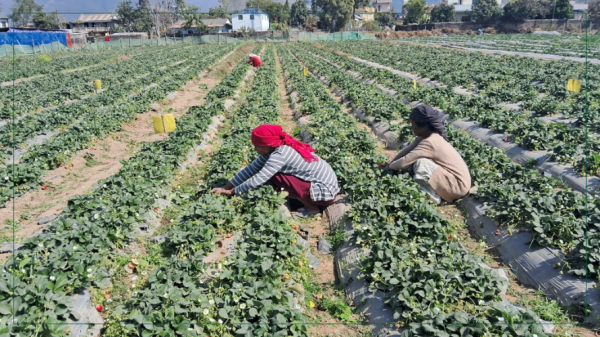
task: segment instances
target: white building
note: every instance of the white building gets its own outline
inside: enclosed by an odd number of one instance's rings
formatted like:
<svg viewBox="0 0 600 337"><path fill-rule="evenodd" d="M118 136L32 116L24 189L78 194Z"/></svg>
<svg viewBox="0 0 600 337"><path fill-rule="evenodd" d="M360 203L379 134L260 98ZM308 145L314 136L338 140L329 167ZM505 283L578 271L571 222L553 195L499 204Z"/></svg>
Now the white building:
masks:
<svg viewBox="0 0 600 337"><path fill-rule="evenodd" d="M257 9L249 8L242 11L239 11L231 14L232 20L232 29L234 32L245 29L252 29L257 32L269 31L269 19L267 13Z"/></svg>
<svg viewBox="0 0 600 337"><path fill-rule="evenodd" d="M0 12L0 28L8 28L9 26L9 17L7 14L3 13Z"/></svg>
<svg viewBox="0 0 600 337"><path fill-rule="evenodd" d="M372 5L375 9L376 12L391 12L391 5L392 1L390 0L374 0L372 4Z"/></svg>

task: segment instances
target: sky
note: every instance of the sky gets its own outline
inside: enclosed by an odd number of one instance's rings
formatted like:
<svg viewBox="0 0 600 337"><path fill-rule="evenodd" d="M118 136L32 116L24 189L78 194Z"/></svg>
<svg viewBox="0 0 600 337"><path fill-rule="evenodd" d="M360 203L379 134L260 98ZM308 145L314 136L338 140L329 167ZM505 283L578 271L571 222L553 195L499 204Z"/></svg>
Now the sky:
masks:
<svg viewBox="0 0 600 337"><path fill-rule="evenodd" d="M44 11L50 12L56 10L60 12L79 13L86 12L90 13L97 12L104 12L106 13L113 12L121 0L97 0L93 1L89 0L36 0L37 3L44 6ZM198 6L201 8L200 12L207 12L212 7L218 7L219 3L218 0L187 0L186 3ZM2 12L10 14L11 10L10 10L14 5L13 0L0 0L0 7L2 7ZM393 6L396 11L401 11L403 0L392 0ZM438 4L441 0L425 0L428 5ZM70 15L66 16L66 20L76 20L79 15Z"/></svg>

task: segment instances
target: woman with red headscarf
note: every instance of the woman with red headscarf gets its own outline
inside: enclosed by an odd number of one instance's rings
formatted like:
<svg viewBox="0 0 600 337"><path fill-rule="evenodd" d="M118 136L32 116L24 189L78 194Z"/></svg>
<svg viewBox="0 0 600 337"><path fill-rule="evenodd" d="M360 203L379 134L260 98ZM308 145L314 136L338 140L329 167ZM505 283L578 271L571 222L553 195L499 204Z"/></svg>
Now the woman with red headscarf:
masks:
<svg viewBox="0 0 600 337"><path fill-rule="evenodd" d="M302 215L314 215L320 212L319 206L326 206L333 203L339 190L337 179L334 172L328 163L314 154L314 149L307 144L300 142L284 132L279 125L265 125L259 126L252 131L251 139L256 151L260 156L240 172L229 182L224 187L212 189L212 193L228 195L241 194L251 189L256 188L268 182L277 190L281 189L288 192L289 197L299 200L304 206L305 210Z"/></svg>

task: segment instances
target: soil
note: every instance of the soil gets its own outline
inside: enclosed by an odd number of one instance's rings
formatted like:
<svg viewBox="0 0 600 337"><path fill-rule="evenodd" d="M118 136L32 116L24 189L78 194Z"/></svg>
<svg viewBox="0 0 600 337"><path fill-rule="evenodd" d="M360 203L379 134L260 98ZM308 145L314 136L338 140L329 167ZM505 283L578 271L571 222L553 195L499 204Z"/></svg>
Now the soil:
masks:
<svg viewBox="0 0 600 337"><path fill-rule="evenodd" d="M318 286L319 290L315 295L334 300L339 300L339 293L334 288L336 283L334 271L334 258L333 254L324 254L318 253L318 241L319 237L326 237L329 233L329 222L327 216L324 214L315 218L293 220L302 227L310 230L309 244L311 253L322 261L313 271L312 280ZM363 336L370 329L368 325L356 324L344 322L334 317L324 310L317 306L313 309L307 307L305 313L309 319L310 325L308 325L309 335L314 336ZM280 97L279 109L281 109L280 122L285 132L292 133L297 124L293 117L293 111L290 107L288 101L288 96L284 86L283 71L278 57L276 53L276 61L278 76L277 80ZM358 322L361 321L358 315L354 315L354 319Z"/></svg>
<svg viewBox="0 0 600 337"><path fill-rule="evenodd" d="M14 217L17 222L14 233L15 242L19 242L40 230L41 226L37 224L40 217L61 213L66 206L68 200L75 195L89 192L97 182L118 172L122 166L120 161L129 159L143 143L156 141L168 137L163 134L155 134L152 122L152 117L164 113L172 113L176 118L184 115L189 107L203 103L205 94L220 81L223 75L248 52L251 46L247 45L237 49L214 67L200 74L199 79L188 82L173 99L156 104L156 111L149 111L138 115L135 121L124 126L124 130L98 141L91 149L80 151L64 166L48 172L45 179L48 189L32 191L6 204L6 208L0 209L0 224L6 224ZM10 227L1 229L0 233L10 238L14 229ZM85 153L90 153L94 155L94 161L87 162L84 158ZM10 253L0 255L0 260L5 259ZM200 84L205 88L200 90Z"/></svg>

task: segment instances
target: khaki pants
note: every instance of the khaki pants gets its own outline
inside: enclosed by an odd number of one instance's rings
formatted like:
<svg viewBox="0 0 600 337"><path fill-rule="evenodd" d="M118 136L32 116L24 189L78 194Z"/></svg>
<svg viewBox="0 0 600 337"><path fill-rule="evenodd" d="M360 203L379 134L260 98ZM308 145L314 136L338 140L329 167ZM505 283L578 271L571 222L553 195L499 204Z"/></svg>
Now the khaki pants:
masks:
<svg viewBox="0 0 600 337"><path fill-rule="evenodd" d="M420 158L414 163L412 167L413 174L413 180L419 184L422 190L426 192L434 201L436 204L440 204L442 200L441 198L429 184L428 182L431 177L435 171L439 166L433 160L426 158Z"/></svg>

